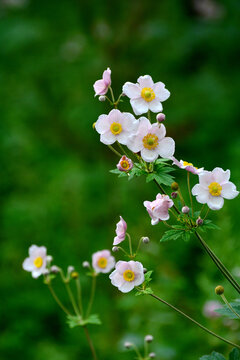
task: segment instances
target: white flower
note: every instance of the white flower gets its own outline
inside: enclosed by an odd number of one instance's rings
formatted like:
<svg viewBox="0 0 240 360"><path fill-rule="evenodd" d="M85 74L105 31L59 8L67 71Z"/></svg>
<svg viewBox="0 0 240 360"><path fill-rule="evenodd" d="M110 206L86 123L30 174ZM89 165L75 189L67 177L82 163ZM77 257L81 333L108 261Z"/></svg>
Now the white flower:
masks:
<svg viewBox="0 0 240 360"><path fill-rule="evenodd" d="M112 285L116 286L121 292L125 293L129 292L136 286L138 286L144 282L144 270L143 266L140 262L136 261L128 261L130 262L122 261L118 261L116 265L115 270L111 273L109 277L111 280Z"/></svg>
<svg viewBox="0 0 240 360"><path fill-rule="evenodd" d="M204 168L198 168L193 165L193 164L186 161L181 160L179 161L174 157L172 157L173 163L175 165L182 169L186 169L185 170L198 175L202 172L203 172Z"/></svg>
<svg viewBox="0 0 240 360"><path fill-rule="evenodd" d="M92 256L92 265L94 269L97 273L107 273L111 271L114 268L115 264L115 259L111 254L109 250L104 250L96 252Z"/></svg>
<svg viewBox="0 0 240 360"><path fill-rule="evenodd" d="M173 139L169 137L165 137L166 133L166 127L161 123L160 128L158 123L151 124L149 120L145 117L140 117L139 121L139 125L136 134L129 137L128 143L127 145L130 150L136 153L141 151L141 157L147 162L151 162L157 159L159 155L164 158L170 158L174 154L175 148L175 143Z"/></svg>
<svg viewBox="0 0 240 360"><path fill-rule="evenodd" d="M212 172L208 171L203 171L199 176L199 184L196 184L192 189L192 193L196 198L199 203L203 204L207 203L208 207L213 210L218 210L222 208L224 203L224 199L233 199L240 193L236 190L236 186L231 182L229 182L230 174L230 170L225 171L217 166Z"/></svg>
<svg viewBox="0 0 240 360"><path fill-rule="evenodd" d="M32 272L32 276L33 278L37 278L41 275L47 272L47 268L46 267L48 262L52 261L52 256L47 256L47 251L46 247L42 246L39 247L35 245L32 245L29 249L29 257L24 260L23 265L23 269L29 272Z"/></svg>
<svg viewBox="0 0 240 360"><path fill-rule="evenodd" d="M108 115L100 115L95 125L95 129L100 135L100 141L106 145L110 145L117 141L122 144L126 146L129 136L135 133L138 125L138 122L131 113L123 113L116 109L112 109Z"/></svg>
<svg viewBox="0 0 240 360"><path fill-rule="evenodd" d="M123 93L130 98L130 102L134 111L136 115L140 115L147 112L150 110L156 113L161 112L163 108L161 103L169 98L170 92L165 88L165 84L161 82L154 83L150 75L146 75L144 76L140 76L137 81L139 83L135 84L130 82L126 82L123 86Z"/></svg>

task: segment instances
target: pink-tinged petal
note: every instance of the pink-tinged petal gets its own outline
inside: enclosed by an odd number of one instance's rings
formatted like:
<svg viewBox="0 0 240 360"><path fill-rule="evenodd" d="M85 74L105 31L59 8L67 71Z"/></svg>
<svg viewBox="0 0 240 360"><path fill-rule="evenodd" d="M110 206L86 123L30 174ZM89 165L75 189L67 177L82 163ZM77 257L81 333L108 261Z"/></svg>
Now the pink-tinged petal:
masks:
<svg viewBox="0 0 240 360"><path fill-rule="evenodd" d="M155 123L155 124L152 125L151 132L152 133L156 134L156 135L158 138L160 140L164 138L166 134L166 129L164 125L162 124L160 125Z"/></svg>
<svg viewBox="0 0 240 360"><path fill-rule="evenodd" d="M102 80L98 80L94 83L93 87L95 92L95 96L100 95L105 95L107 93L108 89L108 88L105 83L104 80L100 79Z"/></svg>
<svg viewBox="0 0 240 360"><path fill-rule="evenodd" d="M161 100L159 100L155 98L155 99L149 102L148 105L149 109L153 112L157 113L162 111L163 109L163 107L160 101Z"/></svg>
<svg viewBox="0 0 240 360"><path fill-rule="evenodd" d="M101 134L109 130L109 123L107 119L107 115L103 114L101 115L100 115L95 125L95 128L98 133Z"/></svg>
<svg viewBox="0 0 240 360"><path fill-rule="evenodd" d="M118 288L121 292L126 293L131 291L132 289L133 291L134 286L134 282L123 281L125 282L120 286Z"/></svg>
<svg viewBox="0 0 240 360"><path fill-rule="evenodd" d="M196 196L197 195L201 193L201 191L205 190L203 189L205 188L202 188L200 184L196 184L192 189L192 195Z"/></svg>
<svg viewBox="0 0 240 360"><path fill-rule="evenodd" d="M144 273L143 272L139 272L139 274L138 272L134 280L134 285L137 286L141 285L145 280L144 275Z"/></svg>
<svg viewBox="0 0 240 360"><path fill-rule="evenodd" d="M147 75L143 75L145 76L140 76L137 80L137 81L140 85L141 88L149 87L153 89L154 84L151 76Z"/></svg>
<svg viewBox="0 0 240 360"><path fill-rule="evenodd" d="M38 246L36 245L31 245L29 249L29 256L33 255L38 249Z"/></svg>
<svg viewBox="0 0 240 360"><path fill-rule="evenodd" d="M138 261L134 261L132 260L127 263L130 265L130 268L134 273L143 272L143 265Z"/></svg>
<svg viewBox="0 0 240 360"><path fill-rule="evenodd" d="M113 135L111 131L108 131L103 134L101 134L100 139L100 141L106 145L110 145L114 143L117 139L117 138L114 134Z"/></svg>
<svg viewBox="0 0 240 360"><path fill-rule="evenodd" d="M125 282L123 276L118 273L117 270L114 270L110 275L109 277L111 280L112 285L118 287L120 286Z"/></svg>
<svg viewBox="0 0 240 360"><path fill-rule="evenodd" d="M173 155L175 151L175 143L173 139L169 137L166 137L160 141L158 147L157 147L159 155L163 158L171 158Z"/></svg>
<svg viewBox="0 0 240 360"><path fill-rule="evenodd" d="M33 263L30 258L26 258L23 263L22 266L24 270L29 271L33 271L34 269L35 268Z"/></svg>
<svg viewBox="0 0 240 360"><path fill-rule="evenodd" d="M209 192L208 191L204 189L201 193L196 196L196 199L199 203L204 204L208 203L209 200L211 196Z"/></svg>
<svg viewBox="0 0 240 360"><path fill-rule="evenodd" d="M212 172L212 173L214 180L215 181L219 183L220 184L222 184L228 182L230 178L230 170L228 170L224 171L222 168L216 167Z"/></svg>
<svg viewBox="0 0 240 360"><path fill-rule="evenodd" d="M161 82L158 82L154 84L154 89L153 89L157 98L162 102L163 101L167 100L169 98L170 94L170 92L165 88L165 84Z"/></svg>
<svg viewBox="0 0 240 360"><path fill-rule="evenodd" d="M201 186L207 189L208 189L209 184L214 181L212 174L213 173L208 171L204 171L200 174L199 175L199 182Z"/></svg>
<svg viewBox="0 0 240 360"><path fill-rule="evenodd" d="M229 183L222 184L222 187L221 196L226 199L234 199L237 195L238 197L239 191L236 190L236 186L231 182L227 182Z"/></svg>
<svg viewBox="0 0 240 360"><path fill-rule="evenodd" d="M123 115L118 109L114 109L110 111L108 115L108 119L110 124L114 122L122 123L122 115Z"/></svg>
<svg viewBox="0 0 240 360"><path fill-rule="evenodd" d="M213 210L219 210L223 207L224 203L224 199L220 196L210 196L210 197L207 203L208 207Z"/></svg>
<svg viewBox="0 0 240 360"><path fill-rule="evenodd" d="M111 84L111 71L109 67L108 66L107 71L106 69L103 73L103 80L106 86L110 86Z"/></svg>
<svg viewBox="0 0 240 360"><path fill-rule="evenodd" d="M130 101L131 105L135 114L138 115L140 115L149 111L147 110L149 109L148 104L143 98L139 97L140 98L132 99Z"/></svg>
<svg viewBox="0 0 240 360"><path fill-rule="evenodd" d="M116 139L119 143L123 145L127 145L128 143L129 137L129 133L127 132L123 132L125 131L121 132L120 134L116 135Z"/></svg>
<svg viewBox="0 0 240 360"><path fill-rule="evenodd" d="M172 164L178 166L179 168L183 168L183 166L181 162L179 161L173 156L171 159L173 162Z"/></svg>
<svg viewBox="0 0 240 360"><path fill-rule="evenodd" d="M127 268L128 270L129 268L128 262L124 261L118 261L116 264L116 270L117 270L119 274L123 274L125 270L126 272Z"/></svg>
<svg viewBox="0 0 240 360"><path fill-rule="evenodd" d="M127 82L123 85L122 92L131 99L137 98L141 96L141 90L138 84L136 84L129 82Z"/></svg>
<svg viewBox="0 0 240 360"><path fill-rule="evenodd" d="M115 258L113 256L109 256L108 259L107 265L105 269L102 270L102 273L108 273L114 268L115 264Z"/></svg>
<svg viewBox="0 0 240 360"><path fill-rule="evenodd" d="M104 257L108 258L112 255L111 254L109 250L102 250L101 252L101 256Z"/></svg>
<svg viewBox="0 0 240 360"><path fill-rule="evenodd" d="M151 225L156 225L161 221L158 219L153 219L152 217L151 221Z"/></svg>
<svg viewBox="0 0 240 360"><path fill-rule="evenodd" d="M122 114L122 120L123 128L127 130L127 131L132 133L132 131L136 131L139 125L139 121L135 119L135 118L131 113L127 113L125 112L123 113Z"/></svg>
<svg viewBox="0 0 240 360"><path fill-rule="evenodd" d="M141 156L144 161L149 162L155 161L158 157L158 152L156 150L152 150L145 148L144 147L141 151Z"/></svg>

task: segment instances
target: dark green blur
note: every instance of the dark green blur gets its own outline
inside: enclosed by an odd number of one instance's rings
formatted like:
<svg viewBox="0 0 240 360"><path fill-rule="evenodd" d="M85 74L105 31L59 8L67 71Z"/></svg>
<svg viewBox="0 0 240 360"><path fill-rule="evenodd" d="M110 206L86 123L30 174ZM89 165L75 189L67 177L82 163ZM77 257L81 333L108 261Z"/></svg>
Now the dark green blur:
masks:
<svg viewBox="0 0 240 360"><path fill-rule="evenodd" d="M0 157L1 161L0 190L1 220L0 235L0 329L0 359L48 360L63 360L92 359L81 328L69 329L62 314L41 279L35 280L20 268L31 244L45 245L58 266L74 265L81 274L84 291L84 303L88 300L89 284L81 265L95 251L111 247L116 223L121 214L128 223L128 230L137 243L140 236L150 236L151 244L143 246L140 259L148 269L153 269L154 291L160 296L177 306L219 334L240 343L240 325L218 319L207 319L201 314L205 300L217 300L214 290L216 285L223 284L227 299L233 299L238 295L226 283L195 239L186 244L182 241L160 244L159 240L164 229L163 225L151 226L149 217L142 204L145 199L152 200L158 192L153 183L145 184L144 179L134 179L131 183L108 172L116 166L118 158L99 142L99 135L91 128L99 115L110 110L108 103L101 103L94 96L92 85L109 65L112 70L113 89L118 96L125 81L135 82L139 75L150 74L155 81L164 81L172 96L164 103L167 133L176 140L176 156L209 170L217 166L232 170L231 180L240 188L240 153L239 118L240 69L239 65L240 43L240 5L238 0L206 1L188 0L142 1L0 0ZM134 297L134 292L124 295L111 285L107 275L99 277L94 312L99 313L103 326L89 326L100 360L133 360L135 354L123 350L124 340L134 340L141 345L143 336L149 333L156 337L150 349L156 352L159 360L194 360L213 350L227 354L231 348L191 324L150 297ZM221 227L221 231L209 231L204 238L231 271L239 265L240 208L238 199L226 201L223 210L211 214L211 218ZM185 171L175 171L176 176L187 199ZM56 281L56 290L63 301L67 301L63 287ZM129 99L125 98L120 110L130 111ZM196 182L198 178L191 176L191 182Z"/></svg>

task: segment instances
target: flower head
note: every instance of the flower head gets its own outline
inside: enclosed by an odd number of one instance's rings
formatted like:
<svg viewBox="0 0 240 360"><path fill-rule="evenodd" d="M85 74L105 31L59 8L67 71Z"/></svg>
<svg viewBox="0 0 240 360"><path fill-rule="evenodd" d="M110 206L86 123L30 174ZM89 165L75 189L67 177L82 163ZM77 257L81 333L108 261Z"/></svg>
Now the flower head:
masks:
<svg viewBox="0 0 240 360"><path fill-rule="evenodd" d="M108 89L111 84L111 72L110 68L106 68L108 69L103 72L102 79L96 81L93 86L94 87L95 95L95 96L100 95L104 95L107 93Z"/></svg>
<svg viewBox="0 0 240 360"><path fill-rule="evenodd" d="M157 159L159 155L164 158L170 158L174 154L175 148L175 143L173 139L169 137L165 137L166 133L166 128L162 123L160 127L158 123L151 124L149 120L142 116L139 120L139 125L136 134L131 136L130 137L127 145L130 150L136 153L141 151L141 157L147 162L151 162Z"/></svg>
<svg viewBox="0 0 240 360"><path fill-rule="evenodd" d="M131 159L124 155L123 155L120 160L118 164L117 165L118 170L126 172L131 170L133 167L133 163Z"/></svg>
<svg viewBox="0 0 240 360"><path fill-rule="evenodd" d="M174 157L172 157L173 163L175 165L182 169L186 169L185 170L198 175L202 172L203 172L204 168L198 168L193 165L193 164L186 161L181 160L179 161Z"/></svg>
<svg viewBox="0 0 240 360"><path fill-rule="evenodd" d="M25 270L32 273L32 278L37 278L41 275L46 273L47 269L47 264L52 260L52 256L47 256L47 251L46 247L42 246L32 245L29 249L29 257L25 259L22 265L24 270Z"/></svg>
<svg viewBox="0 0 240 360"><path fill-rule="evenodd" d="M224 203L224 199L233 199L240 193L236 190L236 186L231 182L229 182L230 174L230 170L225 171L217 166L212 172L208 171L203 171L199 176L199 184L196 184L192 189L192 193L196 198L197 201L202 204L207 204L210 209L214 210L218 210L222 208Z"/></svg>
<svg viewBox="0 0 240 360"><path fill-rule="evenodd" d="M121 292L125 293L129 292L136 286L138 286L144 282L144 275L143 266L140 262L132 260L128 262L124 261L118 261L116 264L115 270L111 273L109 277L111 280L112 285L116 286Z"/></svg>
<svg viewBox="0 0 240 360"><path fill-rule="evenodd" d="M161 82L154 83L150 75L146 75L139 77L136 84L130 82L126 82L123 86L123 93L130 98L130 102L132 106L133 110L136 115L140 115L147 112L150 110L156 113L162 111L163 108L161 103L169 98L170 92L165 88L165 84Z"/></svg>
<svg viewBox="0 0 240 360"><path fill-rule="evenodd" d="M125 240L126 232L127 228L127 224L124 219L120 216L120 221L117 223L116 228L116 235L118 236L115 236L113 244L115 246L119 244L123 241Z"/></svg>
<svg viewBox="0 0 240 360"><path fill-rule="evenodd" d="M97 252L92 255L92 266L96 273L107 273L111 271L114 268L115 264L115 259L111 254L109 250L103 250Z"/></svg>
<svg viewBox="0 0 240 360"><path fill-rule="evenodd" d="M125 146L127 144L129 136L134 134L137 130L138 122L131 113L123 113L116 109L112 109L108 115L100 115L95 125L96 130L100 135L100 141L106 145L110 145L117 141Z"/></svg>
<svg viewBox="0 0 240 360"><path fill-rule="evenodd" d="M152 220L151 219L151 224L154 225L163 220L164 221L168 220L170 216L169 215L168 209L172 207L174 204L172 200L170 199L168 195L163 195L159 194L156 196L156 200L152 201L153 202L148 201L144 201L144 205L150 216Z"/></svg>

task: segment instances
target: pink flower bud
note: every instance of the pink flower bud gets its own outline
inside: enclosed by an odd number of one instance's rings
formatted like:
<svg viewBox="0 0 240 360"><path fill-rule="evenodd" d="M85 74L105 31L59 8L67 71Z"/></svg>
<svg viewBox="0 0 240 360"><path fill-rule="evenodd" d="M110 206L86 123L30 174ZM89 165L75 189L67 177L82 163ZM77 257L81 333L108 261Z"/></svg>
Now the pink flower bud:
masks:
<svg viewBox="0 0 240 360"><path fill-rule="evenodd" d="M182 213L184 214L188 214L190 210L188 206L184 206L183 208L182 206Z"/></svg>
<svg viewBox="0 0 240 360"><path fill-rule="evenodd" d="M178 195L177 192L173 192L172 191L171 196L173 199L177 198Z"/></svg>
<svg viewBox="0 0 240 360"><path fill-rule="evenodd" d="M112 251L114 252L118 252L119 250L120 249L116 246L113 246Z"/></svg>
<svg viewBox="0 0 240 360"><path fill-rule="evenodd" d="M153 352L152 351L149 355L149 358L152 359L156 357L156 354Z"/></svg>
<svg viewBox="0 0 240 360"><path fill-rule="evenodd" d="M148 244L150 241L151 240L147 237L143 237L142 240L144 244Z"/></svg>
<svg viewBox="0 0 240 360"><path fill-rule="evenodd" d="M126 349L130 349L132 347L132 343L128 342L126 342L125 341L124 346Z"/></svg>
<svg viewBox="0 0 240 360"><path fill-rule="evenodd" d="M106 99L107 98L103 95L101 95L100 97L99 95L99 100L100 102L104 102Z"/></svg>
<svg viewBox="0 0 240 360"><path fill-rule="evenodd" d="M83 267L86 268L90 268L90 263L88 261L84 261L82 264Z"/></svg>
<svg viewBox="0 0 240 360"><path fill-rule="evenodd" d="M196 223L199 227L200 226L203 224L203 218L202 220L199 216L197 220L196 219Z"/></svg>
<svg viewBox="0 0 240 360"><path fill-rule="evenodd" d="M165 119L165 114L161 113L157 114L156 118L159 123L163 122Z"/></svg>
<svg viewBox="0 0 240 360"><path fill-rule="evenodd" d="M146 343L147 342L149 343L152 342L154 338L153 337L152 335L146 335L144 339Z"/></svg>

